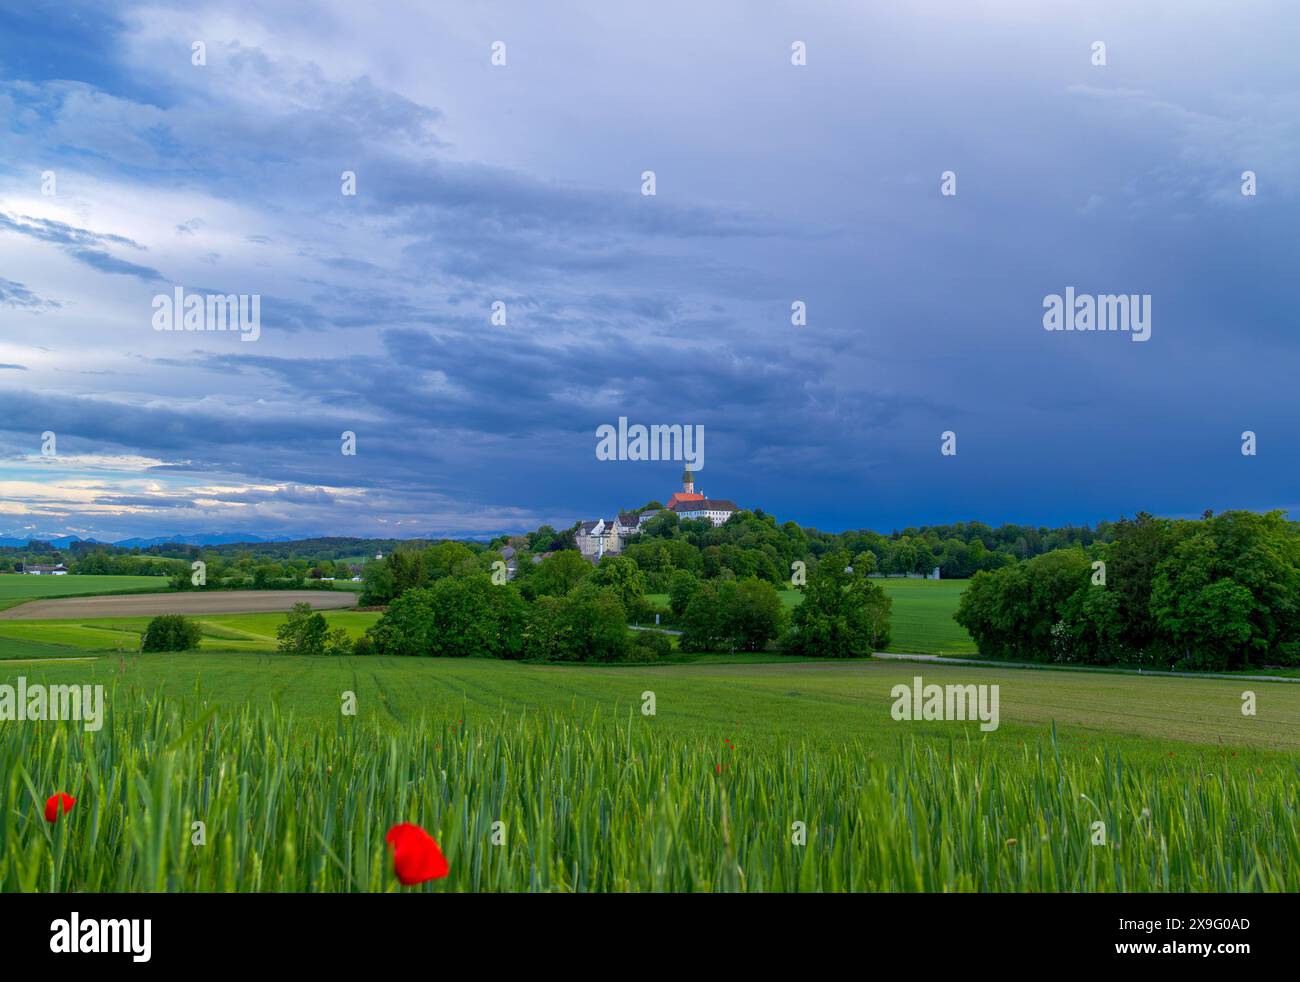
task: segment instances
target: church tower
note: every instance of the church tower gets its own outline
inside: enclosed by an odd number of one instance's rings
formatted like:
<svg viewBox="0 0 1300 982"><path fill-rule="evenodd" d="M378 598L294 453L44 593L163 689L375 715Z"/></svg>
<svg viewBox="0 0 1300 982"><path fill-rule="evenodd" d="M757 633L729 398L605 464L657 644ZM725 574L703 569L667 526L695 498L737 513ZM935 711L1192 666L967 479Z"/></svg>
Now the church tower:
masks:
<svg viewBox="0 0 1300 982"><path fill-rule="evenodd" d="M670 497L666 507L671 510L675 505L686 502L704 501L704 496L695 490L694 475L688 467L682 474L682 491L676 492Z"/></svg>

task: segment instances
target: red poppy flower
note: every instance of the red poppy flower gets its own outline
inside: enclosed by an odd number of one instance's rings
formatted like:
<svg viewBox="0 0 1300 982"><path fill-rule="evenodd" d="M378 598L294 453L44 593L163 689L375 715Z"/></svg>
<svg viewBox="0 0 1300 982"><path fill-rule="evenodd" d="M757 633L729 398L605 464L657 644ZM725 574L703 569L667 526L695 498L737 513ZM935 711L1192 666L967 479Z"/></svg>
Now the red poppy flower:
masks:
<svg viewBox="0 0 1300 982"><path fill-rule="evenodd" d="M47 799L44 812L45 821L53 824L57 819L60 812L69 813L76 802L75 798L63 792L59 792Z"/></svg>
<svg viewBox="0 0 1300 982"><path fill-rule="evenodd" d="M395 873L402 884L408 886L447 876L449 872L448 864L435 840L424 830L415 824L403 823L391 827L385 839L393 848Z"/></svg>

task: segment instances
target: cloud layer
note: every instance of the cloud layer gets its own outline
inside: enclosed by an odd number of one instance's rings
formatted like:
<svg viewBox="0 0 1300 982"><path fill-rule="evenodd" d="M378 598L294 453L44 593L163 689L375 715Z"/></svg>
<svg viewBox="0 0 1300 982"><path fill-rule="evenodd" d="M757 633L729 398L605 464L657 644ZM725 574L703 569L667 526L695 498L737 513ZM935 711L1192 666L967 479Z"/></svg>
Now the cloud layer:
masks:
<svg viewBox="0 0 1300 982"><path fill-rule="evenodd" d="M1289 395L1297 364L1290 290L1300 185L1300 90L1290 69L1298 19L1284 4L1220 11L1183 4L1064 4L1039 13L1019 4L938 2L901 10L805 10L802 4L660 4L652 11L500 4L449 11L414 3L374 11L324 2L306 19L239 1L216 4L74 4L18 16L0 43L0 535L73 533L104 538L212 530L278 534L486 534L608 513L671 493L679 466L595 459L595 428L617 420L704 425L708 450L700 481L709 493L818 527L890 527L967 518L1050 523L1293 503L1300 430ZM1152 294L1152 341L1042 331L1042 299L1071 285L1083 292ZM153 296L173 290L262 296L261 337L151 330ZM1240 455L1242 431L1258 433L1259 456ZM938 454L944 430L958 433L957 457ZM1242 171L1258 173L1258 195L1240 194ZM790 65L794 40L807 43L808 65ZM956 172L957 196L940 195L942 172ZM44 433L57 434L58 457L40 456ZM1093 66L1090 45L1106 40L1107 65ZM342 432L357 434L357 456L340 453ZM807 303L807 325L791 324L792 302ZM506 42L507 65L489 62L495 40ZM645 170L655 171L656 196L640 193Z"/></svg>

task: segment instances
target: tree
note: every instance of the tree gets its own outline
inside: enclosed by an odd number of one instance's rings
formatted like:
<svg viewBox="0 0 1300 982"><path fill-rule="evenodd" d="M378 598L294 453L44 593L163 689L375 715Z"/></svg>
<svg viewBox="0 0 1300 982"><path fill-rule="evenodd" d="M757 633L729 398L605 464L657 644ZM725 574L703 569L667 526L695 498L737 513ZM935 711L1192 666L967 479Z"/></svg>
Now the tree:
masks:
<svg viewBox="0 0 1300 982"><path fill-rule="evenodd" d="M669 606L676 618L681 618L685 611L691 599L699 587L699 580L690 572L685 569L674 571L669 582Z"/></svg>
<svg viewBox="0 0 1300 982"><path fill-rule="evenodd" d="M1137 651L1146 651L1157 643L1157 627L1150 606L1151 591L1157 568L1170 554L1176 542L1177 536L1174 522L1141 512L1132 520L1122 519L1114 525L1114 540L1104 555L1107 571L1107 589L1113 589L1117 595L1125 647Z"/></svg>
<svg viewBox="0 0 1300 982"><path fill-rule="evenodd" d="M592 566L579 552L566 550L555 553L543 560L533 574L527 578L523 586L529 599L541 596L564 596L592 573Z"/></svg>
<svg viewBox="0 0 1300 982"><path fill-rule="evenodd" d="M402 656L428 655L432 652L435 627L432 590L427 589L413 590L393 599L379 621L367 629L366 635L370 640L376 653L383 655Z"/></svg>
<svg viewBox="0 0 1300 982"><path fill-rule="evenodd" d="M389 564L383 561L370 560L366 563L362 573L364 588L360 602L360 606L377 606L389 603L396 595L396 585L392 570Z"/></svg>
<svg viewBox="0 0 1300 982"><path fill-rule="evenodd" d="M478 574L448 578L438 581L431 590L434 613L434 636L431 654L447 657L481 657L516 658L520 655L527 608L517 590L510 584L494 585L489 574Z"/></svg>
<svg viewBox="0 0 1300 982"><path fill-rule="evenodd" d="M724 628L733 650L750 651L763 651L769 642L781 636L788 622L788 615L779 593L771 583L757 578L750 578L731 585L731 605L724 615Z"/></svg>
<svg viewBox="0 0 1300 982"><path fill-rule="evenodd" d="M1045 661L1052 657L1054 628L1066 613L1066 605L1074 593L1089 584L1092 572L1091 561L1082 549L1057 550L995 571L977 573L961 597L954 619L969 631L981 653L989 656L1029 661Z"/></svg>
<svg viewBox="0 0 1300 982"><path fill-rule="evenodd" d="M1097 585L1088 585L1078 589L1062 604L1060 620L1052 627L1052 660L1065 663L1088 664L1107 664L1137 661L1136 653L1126 647L1121 596L1118 591Z"/></svg>
<svg viewBox="0 0 1300 982"><path fill-rule="evenodd" d="M475 552L463 543L452 541L445 541L430 548L423 554L423 561L429 580L436 580L447 576L464 575L482 571Z"/></svg>
<svg viewBox="0 0 1300 982"><path fill-rule="evenodd" d="M1157 629L1168 637L1180 657L1178 667L1216 671L1250 665L1252 648L1262 655L1269 649L1269 641L1251 622L1256 610L1256 601L1250 590L1227 574L1234 570L1225 569L1216 537L1213 522L1204 522L1200 530L1179 542L1168 557L1157 566L1152 582L1150 608Z"/></svg>
<svg viewBox="0 0 1300 982"><path fill-rule="evenodd" d="M656 631L640 631L632 641L630 650L627 657L639 661L656 661L670 657L672 652L671 643L666 635Z"/></svg>
<svg viewBox="0 0 1300 982"><path fill-rule="evenodd" d="M647 538L655 538L672 539L678 534L680 526L680 518L675 512L663 510L645 521L641 526L641 534L643 541Z"/></svg>
<svg viewBox="0 0 1300 982"><path fill-rule="evenodd" d="M201 636L201 629L198 624L181 615L162 615L151 619L142 638L141 650L147 652L169 652L191 650L199 647Z"/></svg>
<svg viewBox="0 0 1300 982"><path fill-rule="evenodd" d="M868 549L856 555L852 563L854 572L861 575L866 576L875 572L877 568L877 559L875 554Z"/></svg>
<svg viewBox="0 0 1300 982"><path fill-rule="evenodd" d="M528 536L528 548L533 552L546 552L551 551L558 534L551 525L542 525L539 529Z"/></svg>
<svg viewBox="0 0 1300 982"><path fill-rule="evenodd" d="M336 656L350 655L354 653L354 645L346 629L340 627L331 630L326 640L325 649L325 655Z"/></svg>
<svg viewBox="0 0 1300 982"><path fill-rule="evenodd" d="M905 574L915 571L918 556L916 548L910 540L906 537L890 544L884 567L886 572L897 574Z"/></svg>
<svg viewBox="0 0 1300 982"><path fill-rule="evenodd" d="M792 627L785 640L784 649L791 654L824 657L848 657L868 655L887 644L889 639L889 618L892 602L880 586L860 574L847 572L849 557L845 551L835 551L824 557L803 587L804 598L791 617Z"/></svg>
<svg viewBox="0 0 1300 982"><path fill-rule="evenodd" d="M413 589L396 598L381 619L366 632L377 653L387 655L424 655L446 657L481 657L516 658L521 654L527 606L512 584L495 585L488 574L477 573L472 575L445 577L436 581L432 587Z"/></svg>
<svg viewBox="0 0 1300 982"><path fill-rule="evenodd" d="M383 560L391 570L393 581L393 595L398 596L407 591L428 585L430 578L423 553L410 550L395 550Z"/></svg>
<svg viewBox="0 0 1300 982"><path fill-rule="evenodd" d="M742 580L707 581L699 585L686 606L681 620L683 632L678 646L685 651L760 651L781 634L787 622L787 616L779 594L772 584L754 577Z"/></svg>
<svg viewBox="0 0 1300 982"><path fill-rule="evenodd" d="M605 556L590 577L590 581L598 587L607 587L613 590L620 600L626 610L631 610L645 595L645 576L635 562L625 556Z"/></svg>
<svg viewBox="0 0 1300 982"><path fill-rule="evenodd" d="M281 653L301 655L322 655L326 652L329 630L328 625L323 615L314 611L310 603L300 602L294 604L287 616L285 622L277 628L278 649Z"/></svg>
<svg viewBox="0 0 1300 982"><path fill-rule="evenodd" d="M1263 514L1233 511L1189 521L1160 520L1144 513L1108 528L1110 544L1092 543L1089 553L1078 547L1055 550L992 572L978 572L961 598L956 619L972 633L982 653L999 657L1112 664L1118 662L1219 670L1293 660L1300 642L1300 532L1278 512ZM1023 534L1029 551L1037 549L1043 536ZM1092 555L1104 556L1096 572L1094 577Z"/></svg>
<svg viewBox="0 0 1300 982"><path fill-rule="evenodd" d="M726 643L723 621L723 601L719 594L724 583L714 580L707 580L700 583L687 604L680 620L682 633L679 639L679 648L684 651L695 652L723 650Z"/></svg>
<svg viewBox="0 0 1300 982"><path fill-rule="evenodd" d="M533 605L525 633L525 651L528 657L547 660L610 662L626 657L630 644L628 637L626 612L616 593L610 588L600 588L587 581L563 596L543 596Z"/></svg>

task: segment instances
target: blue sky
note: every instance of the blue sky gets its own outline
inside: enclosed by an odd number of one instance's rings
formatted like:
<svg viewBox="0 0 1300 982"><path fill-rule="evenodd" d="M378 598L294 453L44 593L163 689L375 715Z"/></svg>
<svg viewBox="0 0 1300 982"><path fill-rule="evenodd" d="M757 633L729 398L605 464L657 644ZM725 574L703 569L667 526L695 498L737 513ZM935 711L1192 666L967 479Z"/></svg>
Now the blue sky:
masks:
<svg viewBox="0 0 1300 982"><path fill-rule="evenodd" d="M1299 454L1295 285L1300 226L1300 13L1289 3L1104 2L736 3L317 4L0 2L0 533L116 537L207 531L398 536L486 534L603 515L672 493L680 464L596 459L596 428L619 419L705 427L704 491L819 528L879 528L970 519L1053 524L1215 508L1295 508ZM153 331L151 299L174 290L262 296L262 336ZM1043 298L1071 286L1083 294L1150 294L1152 336L1043 331ZM940 433L957 433L957 456L940 456ZM341 431L357 433L357 456L340 454ZM1257 433L1258 455L1241 455L1242 431ZM357 195L340 194L342 171L357 173ZM1241 195L1242 171L1257 173L1258 194ZM942 172L956 172L957 195L940 194ZM807 325L790 324L794 300L807 303ZM40 455L44 432L57 434L57 456ZM806 43L807 65L791 65L792 42ZM656 172L656 196L641 195L643 171ZM506 65L491 65L492 42L506 43ZM507 324L490 323L492 302L506 303ZM1092 65L1092 42L1106 43L1106 65ZM191 64L192 42L206 44L206 65Z"/></svg>

